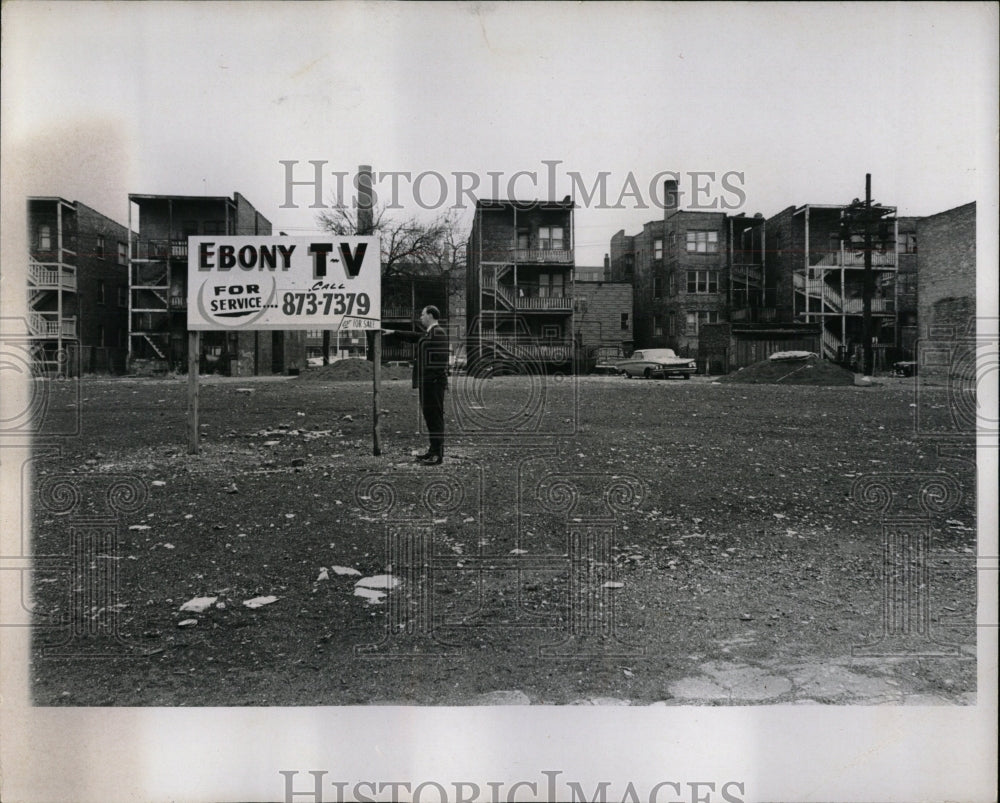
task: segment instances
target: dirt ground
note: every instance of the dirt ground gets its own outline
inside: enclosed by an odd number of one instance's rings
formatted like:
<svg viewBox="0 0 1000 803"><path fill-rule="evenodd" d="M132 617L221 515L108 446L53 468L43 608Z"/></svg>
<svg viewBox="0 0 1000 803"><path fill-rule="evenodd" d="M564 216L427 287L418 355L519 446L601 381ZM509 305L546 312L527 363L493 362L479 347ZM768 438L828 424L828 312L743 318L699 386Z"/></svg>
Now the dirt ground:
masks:
<svg viewBox="0 0 1000 803"><path fill-rule="evenodd" d="M90 706L448 704L966 704L975 703L975 473L969 441L928 437L922 428L950 415L947 388L915 390L911 379L860 387L512 376L486 380L454 378L449 396L447 460L439 468L416 464L411 454L424 449L414 394L406 381L386 381L380 399L383 455L372 456L372 388L368 381L206 379L200 390L201 451L187 454L185 381L88 378L39 386L48 431L79 434L39 438L32 481L34 576L33 694L38 705Z"/></svg>

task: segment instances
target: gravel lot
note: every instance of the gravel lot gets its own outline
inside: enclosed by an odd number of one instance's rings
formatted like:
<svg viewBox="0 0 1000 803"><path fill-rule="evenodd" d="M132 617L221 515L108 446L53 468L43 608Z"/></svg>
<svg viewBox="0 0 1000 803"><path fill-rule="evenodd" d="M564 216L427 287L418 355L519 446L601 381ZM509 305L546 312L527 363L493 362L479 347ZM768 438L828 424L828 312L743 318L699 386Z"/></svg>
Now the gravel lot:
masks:
<svg viewBox="0 0 1000 803"><path fill-rule="evenodd" d="M891 380L866 388L637 380L505 377L482 381L456 377L449 397L447 461L440 467L417 466L410 455L422 449L414 393L405 379L386 380L381 397L383 456L371 456L371 384L360 381L206 379L201 388L202 449L197 457L186 454L185 380L101 379L44 383L45 423L51 432L81 428L34 461L33 548L36 559L32 683L36 704L86 706L446 704L967 704L975 702L975 474L969 442L918 436L913 422L947 418L950 402L946 388L914 389L913 380ZM359 597L356 582L383 574L399 584ZM927 618L929 633L893 618L885 639L885 614ZM910 542L898 547L900 521L909 521ZM905 555L895 571L885 572L885 555Z"/></svg>

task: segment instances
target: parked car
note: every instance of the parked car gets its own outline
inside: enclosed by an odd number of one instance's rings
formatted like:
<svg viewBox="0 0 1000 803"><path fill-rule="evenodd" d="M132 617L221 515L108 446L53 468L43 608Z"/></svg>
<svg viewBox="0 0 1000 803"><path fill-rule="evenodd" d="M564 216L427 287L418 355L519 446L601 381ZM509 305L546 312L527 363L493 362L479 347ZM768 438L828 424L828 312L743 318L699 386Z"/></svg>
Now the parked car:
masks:
<svg viewBox="0 0 1000 803"><path fill-rule="evenodd" d="M679 358L672 349L664 348L636 350L628 359L618 363L619 370L629 378L640 376L646 378L679 376L686 380L696 371L696 363L689 358Z"/></svg>

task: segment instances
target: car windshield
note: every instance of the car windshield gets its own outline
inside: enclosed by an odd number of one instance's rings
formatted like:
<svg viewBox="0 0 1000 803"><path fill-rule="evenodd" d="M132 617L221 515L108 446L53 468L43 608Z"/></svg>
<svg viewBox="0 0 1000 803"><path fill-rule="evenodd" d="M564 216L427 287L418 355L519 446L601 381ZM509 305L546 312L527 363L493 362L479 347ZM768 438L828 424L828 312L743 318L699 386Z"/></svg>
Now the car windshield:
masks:
<svg viewBox="0 0 1000 803"><path fill-rule="evenodd" d="M662 349L650 349L642 351L642 358L647 360L668 359L676 358L676 355L672 349L660 348Z"/></svg>

